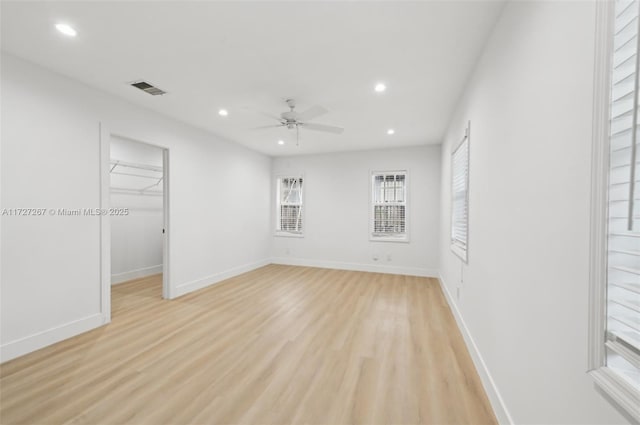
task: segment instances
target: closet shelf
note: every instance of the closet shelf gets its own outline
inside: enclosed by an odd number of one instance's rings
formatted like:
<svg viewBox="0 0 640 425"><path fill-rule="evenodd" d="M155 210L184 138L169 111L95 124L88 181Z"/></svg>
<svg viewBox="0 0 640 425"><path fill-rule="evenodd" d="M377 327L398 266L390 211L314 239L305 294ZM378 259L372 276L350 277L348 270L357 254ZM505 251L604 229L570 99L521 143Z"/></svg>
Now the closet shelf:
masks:
<svg viewBox="0 0 640 425"><path fill-rule="evenodd" d="M140 189L136 189L117 187L111 187L110 189L111 193L132 194L136 195L155 196L163 196L163 192L155 190L156 191Z"/></svg>
<svg viewBox="0 0 640 425"><path fill-rule="evenodd" d="M115 193L139 195L162 196L163 194L162 188L163 172L162 167L153 165L128 162L119 160L111 159L110 164L110 174L121 176L155 180L155 183L149 184L149 182L140 183L140 180L135 180L141 187L120 187L114 186L110 187L111 193Z"/></svg>
<svg viewBox="0 0 640 425"><path fill-rule="evenodd" d="M110 171L112 172L118 167L122 167L139 169L160 172L161 174L163 170L161 166L156 166L145 164L132 163L119 160L113 160L113 158L110 162L112 167Z"/></svg>

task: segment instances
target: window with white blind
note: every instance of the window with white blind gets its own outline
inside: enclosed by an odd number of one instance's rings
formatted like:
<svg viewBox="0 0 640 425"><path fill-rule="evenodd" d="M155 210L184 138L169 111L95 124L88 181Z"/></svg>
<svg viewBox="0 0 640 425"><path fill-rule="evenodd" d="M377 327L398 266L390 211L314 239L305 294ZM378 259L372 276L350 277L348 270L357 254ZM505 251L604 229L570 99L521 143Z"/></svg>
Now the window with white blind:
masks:
<svg viewBox="0 0 640 425"><path fill-rule="evenodd" d="M601 388L640 422L640 188L639 73L639 21L640 4L638 0L617 0L599 4L598 47L597 56L603 59L596 70L596 130L594 134L594 192L592 210L594 232L592 236L592 291L590 372Z"/></svg>
<svg viewBox="0 0 640 425"><path fill-rule="evenodd" d="M408 241L407 222L407 171L386 171L384 172L373 172L371 180L372 195L371 196L371 239L376 240L399 241Z"/></svg>
<svg viewBox="0 0 640 425"><path fill-rule="evenodd" d="M467 252L468 240L468 212L469 166L469 146L468 127L466 128L463 140L452 153L451 168L452 179L451 184L451 195L452 199L451 216L451 230L450 234L451 242L451 250L463 260L466 262L468 258Z"/></svg>
<svg viewBox="0 0 640 425"><path fill-rule="evenodd" d="M303 236L303 176L285 176L277 178L276 219L276 234L283 236Z"/></svg>

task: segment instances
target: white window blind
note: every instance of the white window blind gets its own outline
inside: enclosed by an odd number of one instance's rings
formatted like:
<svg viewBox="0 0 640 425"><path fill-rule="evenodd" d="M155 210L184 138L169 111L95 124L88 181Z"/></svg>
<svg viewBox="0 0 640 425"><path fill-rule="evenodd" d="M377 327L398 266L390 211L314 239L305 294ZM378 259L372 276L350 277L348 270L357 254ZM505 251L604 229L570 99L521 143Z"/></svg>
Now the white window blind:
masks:
<svg viewBox="0 0 640 425"><path fill-rule="evenodd" d="M407 240L407 175L406 171L394 171L392 172L374 172L372 175L372 238Z"/></svg>
<svg viewBox="0 0 640 425"><path fill-rule="evenodd" d="M640 391L640 208L640 182L640 172L638 152L638 112L638 55L639 1L617 0L615 6L615 15L611 79L612 83L611 90L609 155L610 159L608 196L608 218L606 330L606 365L616 374Z"/></svg>
<svg viewBox="0 0 640 425"><path fill-rule="evenodd" d="M303 234L303 178L299 176L294 177L279 177L277 181L277 216L276 231L280 233L299 235Z"/></svg>
<svg viewBox="0 0 640 425"><path fill-rule="evenodd" d="M451 163L452 171L452 180L451 189L452 193L451 239L451 250L466 262L467 258L468 232L468 199L469 177L469 146L468 129L467 129L463 140L452 154L452 159Z"/></svg>

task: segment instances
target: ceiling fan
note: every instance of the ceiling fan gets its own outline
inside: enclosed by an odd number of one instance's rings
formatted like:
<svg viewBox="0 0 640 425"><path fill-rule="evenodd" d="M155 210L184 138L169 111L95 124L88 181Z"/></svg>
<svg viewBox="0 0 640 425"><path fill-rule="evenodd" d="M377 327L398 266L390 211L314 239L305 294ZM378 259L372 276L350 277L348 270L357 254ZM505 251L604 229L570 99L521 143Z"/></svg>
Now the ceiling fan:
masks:
<svg viewBox="0 0 640 425"><path fill-rule="evenodd" d="M296 145L298 145L299 139L299 129L305 129L326 132L336 134L341 134L344 130L344 128L329 125L307 122L329 112L321 106L316 105L305 111L300 113L295 110L296 104L294 99L285 99L290 110L280 114L280 117L265 113L262 114L278 121L278 124L258 127L253 129L261 129L283 127L292 130L296 130Z"/></svg>

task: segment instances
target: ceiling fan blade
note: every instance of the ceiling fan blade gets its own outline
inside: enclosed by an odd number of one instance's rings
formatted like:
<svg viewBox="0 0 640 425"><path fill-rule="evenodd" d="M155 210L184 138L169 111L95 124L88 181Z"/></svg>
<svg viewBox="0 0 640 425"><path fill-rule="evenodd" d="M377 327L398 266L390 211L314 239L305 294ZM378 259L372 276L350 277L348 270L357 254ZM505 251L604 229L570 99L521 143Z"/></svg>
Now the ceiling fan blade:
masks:
<svg viewBox="0 0 640 425"><path fill-rule="evenodd" d="M321 124L311 123L302 123L304 124L300 124L305 128L311 130L327 132L337 134L341 134L344 130L344 128L333 126Z"/></svg>
<svg viewBox="0 0 640 425"><path fill-rule="evenodd" d="M270 125L262 126L251 128L251 130L257 130L273 128L283 127L285 125L283 124L279 124L275 125Z"/></svg>
<svg viewBox="0 0 640 425"><path fill-rule="evenodd" d="M317 117L324 115L324 114L328 113L328 110L318 105L314 105L316 106L313 106L309 109L305 111L298 114L297 119L303 121L312 120Z"/></svg>
<svg viewBox="0 0 640 425"><path fill-rule="evenodd" d="M248 110L255 113L259 114L265 117L279 121L282 121L281 117L275 115L270 113L259 110L249 107L242 107L242 109Z"/></svg>

